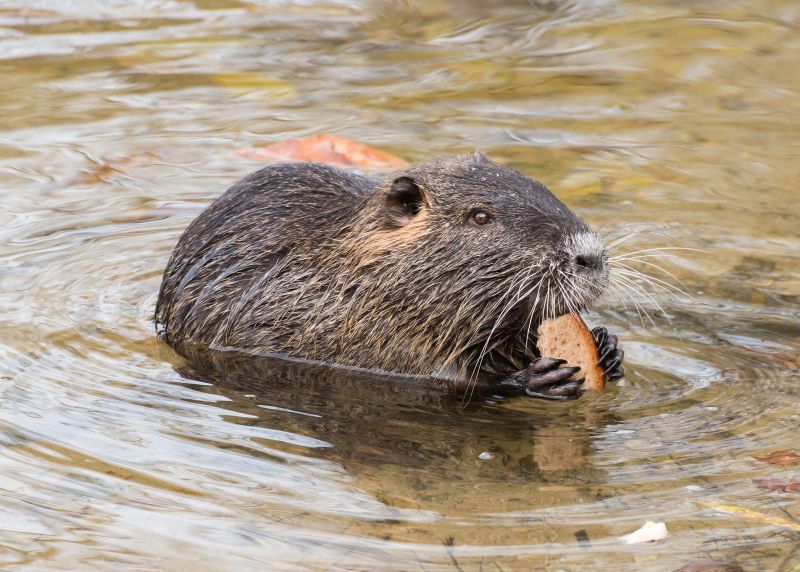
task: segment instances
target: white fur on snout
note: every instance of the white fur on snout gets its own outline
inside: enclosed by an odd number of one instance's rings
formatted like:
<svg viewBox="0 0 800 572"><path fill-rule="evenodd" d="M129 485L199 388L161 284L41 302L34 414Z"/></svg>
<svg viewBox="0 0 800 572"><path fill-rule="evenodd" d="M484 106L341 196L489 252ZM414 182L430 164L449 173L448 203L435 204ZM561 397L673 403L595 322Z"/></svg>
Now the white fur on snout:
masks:
<svg viewBox="0 0 800 572"><path fill-rule="evenodd" d="M583 256L589 258L597 258L605 261L605 249L601 240L597 234L591 231L584 231L569 235L566 240L566 250L571 256L572 260L579 256Z"/></svg>
<svg viewBox="0 0 800 572"><path fill-rule="evenodd" d="M608 257L604 246L598 235L591 231L583 231L569 235L565 240L564 249L569 259L568 266L562 269L561 274L567 285L566 297L570 299L574 307L587 307L594 303L608 285L609 275ZM590 269L578 268L575 261L580 256L599 260L603 263L600 269Z"/></svg>

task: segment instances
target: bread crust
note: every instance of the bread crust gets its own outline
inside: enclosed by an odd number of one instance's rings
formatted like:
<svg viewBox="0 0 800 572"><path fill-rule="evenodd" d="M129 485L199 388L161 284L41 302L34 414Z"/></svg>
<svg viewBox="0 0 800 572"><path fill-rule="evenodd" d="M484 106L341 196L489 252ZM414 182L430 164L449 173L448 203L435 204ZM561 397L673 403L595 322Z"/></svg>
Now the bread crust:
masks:
<svg viewBox="0 0 800 572"><path fill-rule="evenodd" d="M605 385L605 379L602 371L598 364L599 356L595 341L590 330L579 315L571 314L564 315L546 320L539 326L537 346L542 356L566 360L565 366L577 366L581 368L572 378L585 377L584 386L587 390L603 391Z"/></svg>

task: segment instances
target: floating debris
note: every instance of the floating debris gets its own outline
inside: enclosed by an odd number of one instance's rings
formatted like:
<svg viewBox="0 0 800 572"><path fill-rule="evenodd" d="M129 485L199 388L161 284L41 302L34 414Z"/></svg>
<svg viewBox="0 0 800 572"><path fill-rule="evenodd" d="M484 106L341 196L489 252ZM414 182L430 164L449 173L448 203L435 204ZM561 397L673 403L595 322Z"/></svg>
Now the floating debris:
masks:
<svg viewBox="0 0 800 572"><path fill-rule="evenodd" d="M647 521L641 528L630 534L621 537L621 540L626 544L636 544L656 541L665 539L668 535L668 530L664 522L657 523L652 521Z"/></svg>
<svg viewBox="0 0 800 572"><path fill-rule="evenodd" d="M240 149L235 152L239 155L252 160L269 162L296 161L319 162L339 166L359 167L373 169L393 169L402 168L408 164L405 160L388 152L373 148L361 143L340 137L324 134L318 134L308 137L296 138L284 140L264 147Z"/></svg>

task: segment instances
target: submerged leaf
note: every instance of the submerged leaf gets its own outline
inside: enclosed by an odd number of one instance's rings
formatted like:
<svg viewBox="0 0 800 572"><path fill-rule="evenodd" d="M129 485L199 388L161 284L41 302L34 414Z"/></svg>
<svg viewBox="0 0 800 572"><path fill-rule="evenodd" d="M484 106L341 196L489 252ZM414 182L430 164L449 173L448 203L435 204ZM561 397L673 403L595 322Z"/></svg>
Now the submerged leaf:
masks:
<svg viewBox="0 0 800 572"><path fill-rule="evenodd" d="M753 457L756 459L774 465L781 465L781 466L800 462L800 456L793 451L777 451L771 453L768 455L760 457Z"/></svg>
<svg viewBox="0 0 800 572"><path fill-rule="evenodd" d="M296 91L293 85L285 81L263 75L258 73L244 72L233 73L217 73L210 76L211 82L215 84L236 92L244 94L257 94L269 96L270 101L275 101L276 98L283 99L290 99L296 97Z"/></svg>
<svg viewBox="0 0 800 572"><path fill-rule="evenodd" d="M83 173L75 182L82 184L90 183L99 181L106 182L115 176L125 175L131 170L136 167L152 163L158 158L154 153L146 152L110 160L100 163L94 168Z"/></svg>
<svg viewBox="0 0 800 572"><path fill-rule="evenodd" d="M739 565L722 561L710 560L697 560L689 563L674 571L675 572L745 572Z"/></svg>
<svg viewBox="0 0 800 572"><path fill-rule="evenodd" d="M403 167L408 163L400 157L384 151L370 147L362 143L339 137L325 134L318 134L313 136L289 139L261 148L253 148L236 150L237 155L250 159L269 162L296 161L319 162L339 166L354 166L375 169L395 169Z"/></svg>
<svg viewBox="0 0 800 572"><path fill-rule="evenodd" d="M796 531L800 532L800 523L786 518L768 515L751 509L734 505L725 505L721 504L700 502L698 504L704 507L714 509L726 513L761 522L761 523L784 527Z"/></svg>
<svg viewBox="0 0 800 572"><path fill-rule="evenodd" d="M776 491L789 492L800 491L800 481L792 480L787 481L771 478L757 478L752 480L756 486Z"/></svg>

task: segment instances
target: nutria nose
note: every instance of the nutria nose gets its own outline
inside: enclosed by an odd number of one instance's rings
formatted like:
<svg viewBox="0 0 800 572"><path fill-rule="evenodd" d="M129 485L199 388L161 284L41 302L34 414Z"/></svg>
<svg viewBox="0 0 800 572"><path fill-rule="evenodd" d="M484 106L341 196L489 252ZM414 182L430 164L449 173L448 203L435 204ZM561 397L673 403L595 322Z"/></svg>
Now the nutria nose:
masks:
<svg viewBox="0 0 800 572"><path fill-rule="evenodd" d="M577 255L574 259L575 265L580 269L599 271L603 269L603 262L600 256L581 254L583 255Z"/></svg>

